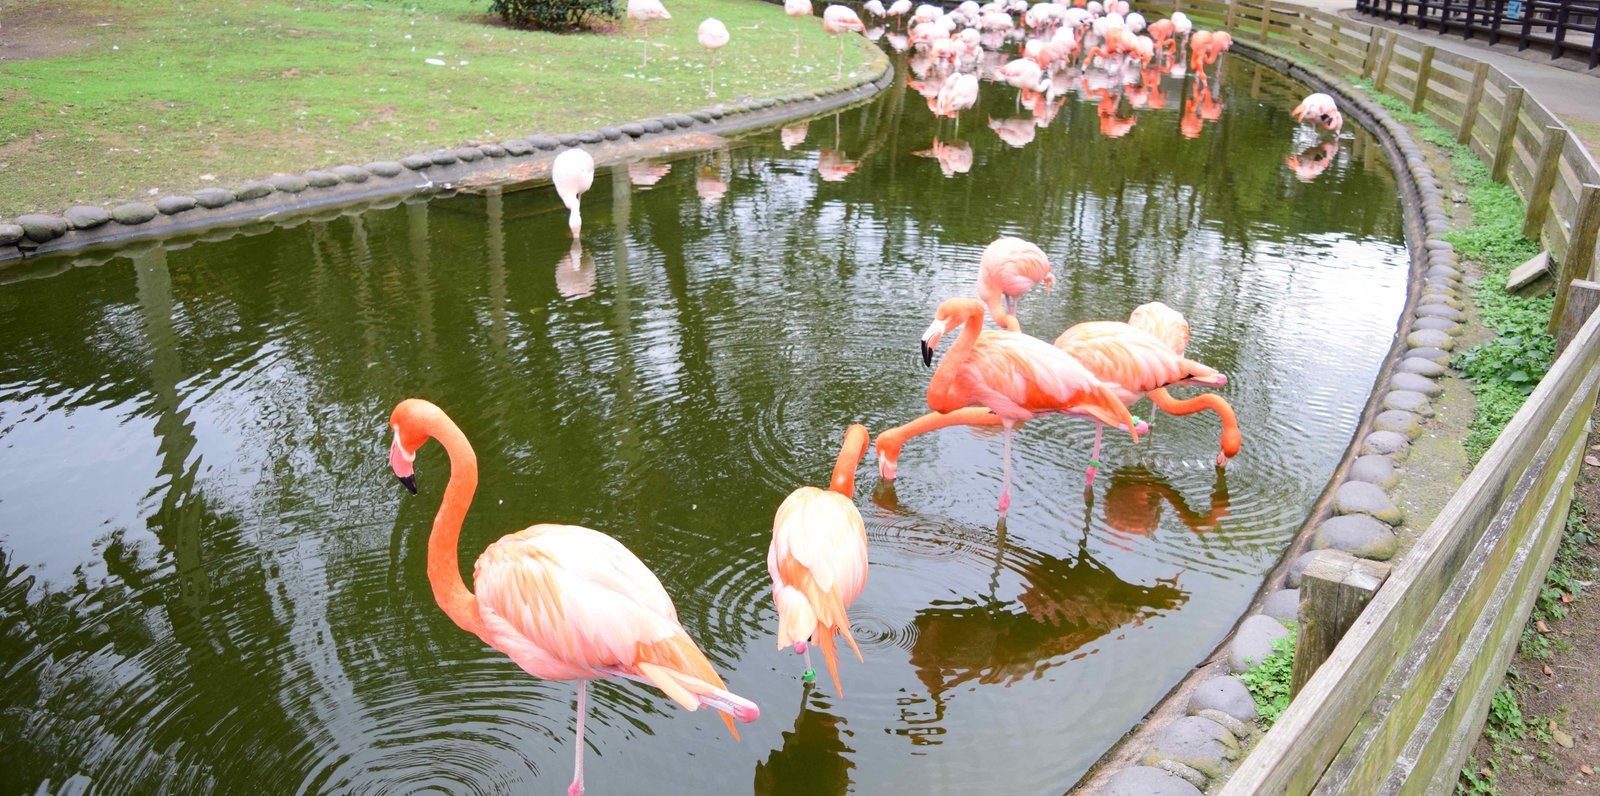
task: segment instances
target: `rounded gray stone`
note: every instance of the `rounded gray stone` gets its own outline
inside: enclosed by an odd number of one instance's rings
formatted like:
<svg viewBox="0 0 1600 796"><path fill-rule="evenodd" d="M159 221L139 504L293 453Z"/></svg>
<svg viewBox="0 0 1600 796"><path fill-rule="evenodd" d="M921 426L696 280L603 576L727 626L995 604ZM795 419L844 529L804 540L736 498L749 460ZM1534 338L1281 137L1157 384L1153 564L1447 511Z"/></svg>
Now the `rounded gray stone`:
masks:
<svg viewBox="0 0 1600 796"><path fill-rule="evenodd" d="M157 208L147 203L141 203L135 202L121 205L112 209L111 214L114 220L125 225L136 225L146 223L158 215Z"/></svg>
<svg viewBox="0 0 1600 796"><path fill-rule="evenodd" d="M1204 789L1209 784L1209 778L1201 772L1183 764L1170 760L1160 760L1155 763L1154 767L1178 777L1196 788ZM1208 711L1207 718L1221 717L1231 722L1227 717L1213 711Z"/></svg>
<svg viewBox="0 0 1600 796"><path fill-rule="evenodd" d="M1373 431L1364 438L1359 451L1359 455L1385 455L1394 457L1396 462L1403 461L1409 453L1410 447L1410 439L1403 434L1389 431Z"/></svg>
<svg viewBox="0 0 1600 796"><path fill-rule="evenodd" d="M329 171L323 170L312 170L304 173L305 182L311 187L322 188L332 187L338 185L341 181L338 176Z"/></svg>
<svg viewBox="0 0 1600 796"><path fill-rule="evenodd" d="M1447 364L1453 355L1448 351L1434 346L1416 346L1409 349L1406 356L1412 358L1421 358L1433 361L1442 365Z"/></svg>
<svg viewBox="0 0 1600 796"><path fill-rule="evenodd" d="M620 127L623 133L631 137L638 137L644 135L646 131L641 123L628 123Z"/></svg>
<svg viewBox="0 0 1600 796"><path fill-rule="evenodd" d="M712 115L704 111L696 111L689 114L689 115L701 123L710 123L712 120Z"/></svg>
<svg viewBox="0 0 1600 796"><path fill-rule="evenodd" d="M1449 370L1442 364L1422 357L1406 357L1397 364L1396 369L1399 373L1413 374L1425 377L1435 377L1445 375Z"/></svg>
<svg viewBox="0 0 1600 796"><path fill-rule="evenodd" d="M298 175L286 175L280 174L266 178L265 181L278 191L288 193L298 193L307 189L311 183L308 178Z"/></svg>
<svg viewBox="0 0 1600 796"><path fill-rule="evenodd" d="M1413 321L1412 329L1425 329L1441 331L1452 336L1458 335L1462 329L1460 324L1450 319L1439 317L1419 317Z"/></svg>
<svg viewBox="0 0 1600 796"><path fill-rule="evenodd" d="M561 146L570 148L579 146L582 142L575 134L563 134L556 137Z"/></svg>
<svg viewBox="0 0 1600 796"><path fill-rule="evenodd" d="M490 143L481 145L477 149L485 156L491 158L502 158L507 156L508 152L504 147L498 144Z"/></svg>
<svg viewBox="0 0 1600 796"><path fill-rule="evenodd" d="M687 114L678 114L670 117L677 125L681 129L687 128L693 126L695 122L694 118ZM769 100L769 105L772 104Z"/></svg>
<svg viewBox="0 0 1600 796"><path fill-rule="evenodd" d="M1418 306L1414 313L1420 318L1425 317L1436 317L1458 322L1465 319L1465 313L1456 308L1444 303L1424 303Z"/></svg>
<svg viewBox="0 0 1600 796"><path fill-rule="evenodd" d="M1333 511L1338 515L1367 515L1391 525L1398 525L1402 519L1402 513L1390 500L1384 490L1375 484L1363 481L1347 481L1336 489L1333 502Z"/></svg>
<svg viewBox="0 0 1600 796"><path fill-rule="evenodd" d="M1440 394L1444 389L1434 380L1415 373L1405 372L1398 372L1391 375L1389 382L1390 388L1415 392L1430 396Z"/></svg>
<svg viewBox="0 0 1600 796"><path fill-rule="evenodd" d="M1447 241L1433 239L1429 239L1424 242L1425 249L1437 251L1454 251L1453 244Z"/></svg>
<svg viewBox="0 0 1600 796"><path fill-rule="evenodd" d="M449 165L457 162L458 158L451 150L433 150L427 154L434 164L439 165Z"/></svg>
<svg viewBox="0 0 1600 796"><path fill-rule="evenodd" d="M1271 641L1288 635L1287 629L1274 618L1258 614L1244 620L1228 647L1230 671L1237 673L1242 672L1265 659L1272 652Z"/></svg>
<svg viewBox="0 0 1600 796"><path fill-rule="evenodd" d="M1120 770L1113 774L1099 791L1099 796L1202 796L1202 792L1191 784L1178 777L1154 767L1144 766L1137 766Z"/></svg>
<svg viewBox="0 0 1600 796"><path fill-rule="evenodd" d="M193 197L187 196L172 195L159 198L156 203L157 211L164 215L173 215L191 210L196 206L197 202Z"/></svg>
<svg viewBox="0 0 1600 796"><path fill-rule="evenodd" d="M1286 572L1285 585L1290 588L1297 588L1301 585L1306 567L1315 555L1315 551L1307 551L1298 556Z"/></svg>
<svg viewBox="0 0 1600 796"><path fill-rule="evenodd" d="M20 216L15 219L15 223L22 227L25 235L29 240L40 243L47 242L63 235L69 230L68 220L62 217L49 214L33 213Z"/></svg>
<svg viewBox="0 0 1600 796"><path fill-rule="evenodd" d="M556 138L546 135L535 135L528 139L531 145L540 150L552 150L558 147L560 143Z"/></svg>
<svg viewBox="0 0 1600 796"><path fill-rule="evenodd" d="M1215 722L1196 716L1186 716L1175 721L1158 731L1141 761L1146 765L1154 765L1162 760L1173 760L1214 778L1220 776L1225 761L1237 757L1239 752L1237 739L1225 728Z"/></svg>
<svg viewBox="0 0 1600 796"><path fill-rule="evenodd" d="M1453 281L1460 279L1460 272L1450 266L1444 265L1432 265L1425 271L1425 276L1430 277L1448 279Z"/></svg>
<svg viewBox="0 0 1600 796"><path fill-rule="evenodd" d="M274 186L264 181L253 181L243 184L234 190L234 196L236 200L241 201L253 200L265 197L271 194Z"/></svg>
<svg viewBox="0 0 1600 796"><path fill-rule="evenodd" d="M429 156L417 154L404 157L400 162L406 168L415 171L419 171L424 170L434 165L433 159Z"/></svg>
<svg viewBox="0 0 1600 796"><path fill-rule="evenodd" d="M1373 427L1377 430L1388 431L1403 434L1412 440L1421 435L1422 428L1418 416L1410 412L1398 410L1385 410L1377 415L1374 419ZM1367 479L1353 479L1357 480L1369 480Z"/></svg>
<svg viewBox="0 0 1600 796"><path fill-rule="evenodd" d="M523 139L514 139L503 142L502 145L508 154L512 156L521 157L530 154L533 150L532 145L527 141Z"/></svg>
<svg viewBox="0 0 1600 796"><path fill-rule="evenodd" d="M370 163L364 164L361 168L367 172L374 175L386 178L391 178L396 177L402 174L405 167L401 164L394 161L386 161L375 161Z"/></svg>
<svg viewBox="0 0 1600 796"><path fill-rule="evenodd" d="M1387 456L1367 455L1359 456L1352 464L1348 475L1351 480L1372 483L1384 489L1391 489L1398 481L1398 473L1392 461Z"/></svg>
<svg viewBox="0 0 1600 796"><path fill-rule="evenodd" d="M599 129L600 133L605 140L615 141L621 138L623 134L620 128L616 126L604 126Z"/></svg>
<svg viewBox="0 0 1600 796"><path fill-rule="evenodd" d="M581 142L591 144L599 143L604 140L604 136L597 130L585 130L576 134L577 139Z"/></svg>
<svg viewBox="0 0 1600 796"><path fill-rule="evenodd" d="M1298 609L1300 602L1300 594L1298 589L1282 589L1271 593L1263 603L1262 613L1281 622L1292 622L1298 620Z"/></svg>
<svg viewBox="0 0 1600 796"><path fill-rule="evenodd" d="M65 211L64 218L72 229L90 229L103 225L111 220L110 213L103 208L95 206L75 206Z"/></svg>
<svg viewBox="0 0 1600 796"><path fill-rule="evenodd" d="M1221 676L1206 680L1197 685L1189 700L1187 711L1191 716L1203 710L1217 710L1242 721L1254 721L1258 714L1254 701L1246 686L1239 678L1232 676Z"/></svg>
<svg viewBox="0 0 1600 796"><path fill-rule="evenodd" d="M1393 557L1398 547L1398 540L1392 528L1379 520L1364 514L1351 514L1331 518L1318 525L1313 534L1311 545L1313 550L1330 549L1342 550L1358 557L1376 560L1387 560Z"/></svg>
<svg viewBox="0 0 1600 796"><path fill-rule="evenodd" d="M12 245L17 243L23 239L25 235L23 228L19 224L9 223L0 223L0 245Z"/></svg>
<svg viewBox="0 0 1600 796"><path fill-rule="evenodd" d="M480 160L484 157L483 153L478 149L474 147L462 147L451 150L451 152L459 162L474 162Z"/></svg>
<svg viewBox="0 0 1600 796"><path fill-rule="evenodd" d="M1428 396L1422 393L1408 390L1392 390L1383 397L1381 405L1383 409L1410 412L1426 417L1432 416L1433 412Z"/></svg>
<svg viewBox="0 0 1600 796"><path fill-rule="evenodd" d="M643 121L642 125L647 132L652 134L661 132L666 128L662 121L654 119Z"/></svg>
<svg viewBox="0 0 1600 796"><path fill-rule="evenodd" d="M193 195L198 205L205 208L213 209L222 207L234 202L234 194L230 191L218 188L204 188L194 192Z"/></svg>
<svg viewBox="0 0 1600 796"><path fill-rule="evenodd" d="M364 169L350 165L343 165L332 168L331 172L337 176L343 181L349 183L361 183L368 180L370 176Z"/></svg>

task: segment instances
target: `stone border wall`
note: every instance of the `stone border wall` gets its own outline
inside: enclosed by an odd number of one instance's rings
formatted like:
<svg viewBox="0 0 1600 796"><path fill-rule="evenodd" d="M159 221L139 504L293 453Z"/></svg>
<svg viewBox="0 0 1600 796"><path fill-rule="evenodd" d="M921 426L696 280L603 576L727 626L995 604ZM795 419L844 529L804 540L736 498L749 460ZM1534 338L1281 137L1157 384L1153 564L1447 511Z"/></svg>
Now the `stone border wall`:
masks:
<svg viewBox="0 0 1600 796"><path fill-rule="evenodd" d="M193 232L213 227L247 225L313 210L451 190L456 183L473 177L494 179L493 173L514 165L549 163L560 150L579 146L605 158L618 159L637 149L660 146L687 134L728 135L813 116L865 100L894 82L893 63L874 46L866 75L838 87L717 105L705 109L559 135L537 134L503 141L436 150L358 166L342 165L295 174L278 174L230 188L207 187L186 195L168 195L151 202L133 202L114 207L76 206L60 214L31 213L0 225L0 267L30 255L62 252Z"/></svg>
<svg viewBox="0 0 1600 796"><path fill-rule="evenodd" d="M1289 634L1286 624L1296 619L1300 602L1297 587L1308 557L1325 548L1383 562L1396 554L1402 513L1388 497L1401 480L1397 466L1405 461L1425 419L1432 416L1431 397L1440 394L1456 336L1462 332L1459 257L1441 236L1450 229L1442 187L1410 132L1378 105L1346 87L1340 79L1237 40L1233 51L1335 97L1346 118L1356 120L1381 143L1397 179L1411 257L1411 278L1393 344L1380 370L1351 444L1304 525L1229 638L1152 709L1145 722L1109 751L1074 790L1119 796L1194 796L1226 778L1257 737L1255 704L1238 674L1271 654L1271 641Z"/></svg>

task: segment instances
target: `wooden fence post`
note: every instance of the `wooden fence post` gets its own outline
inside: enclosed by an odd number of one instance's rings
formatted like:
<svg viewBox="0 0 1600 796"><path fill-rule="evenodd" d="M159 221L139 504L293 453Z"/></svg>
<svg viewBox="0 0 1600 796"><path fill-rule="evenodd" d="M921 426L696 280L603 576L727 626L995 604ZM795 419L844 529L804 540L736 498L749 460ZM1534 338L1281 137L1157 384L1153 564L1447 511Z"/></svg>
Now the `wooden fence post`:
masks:
<svg viewBox="0 0 1600 796"><path fill-rule="evenodd" d="M1268 43L1269 39L1269 35L1271 14L1271 0L1262 0L1261 9L1261 18L1260 39L1262 43Z"/></svg>
<svg viewBox="0 0 1600 796"><path fill-rule="evenodd" d="M1540 151L1537 170L1534 180L1526 196L1527 206L1522 233L1523 237L1536 243L1540 241L1545 220L1558 174L1561 156L1567 137L1567 129L1562 126L1548 126Z"/></svg>
<svg viewBox="0 0 1600 796"><path fill-rule="evenodd" d="M1411 112L1422 112L1428 91L1428 86L1431 76L1432 62L1435 56L1436 46L1429 45L1423 47L1417 74L1415 90L1411 105Z"/></svg>
<svg viewBox="0 0 1600 796"><path fill-rule="evenodd" d="M1228 7L1225 23L1225 29L1231 31L1236 30L1236 19L1239 0L1230 0Z"/></svg>
<svg viewBox="0 0 1600 796"><path fill-rule="evenodd" d="M1458 132L1457 140L1459 144L1470 145L1473 129L1478 111L1478 105L1482 101L1489 65L1484 62L1479 62L1474 68L1472 84L1464 107L1461 126Z"/></svg>
<svg viewBox="0 0 1600 796"><path fill-rule="evenodd" d="M1567 291L1567 300L1556 335L1556 345L1555 356L1559 357L1575 336L1578 331L1596 309L1600 309L1600 283L1579 279L1571 282Z"/></svg>
<svg viewBox="0 0 1600 796"><path fill-rule="evenodd" d="M1398 34L1389 30L1379 59L1374 85L1375 90L1380 92L1384 91Z"/></svg>
<svg viewBox="0 0 1600 796"><path fill-rule="evenodd" d="M1370 78L1374 71L1379 51L1381 50L1379 31L1375 27L1368 30L1368 40L1362 64L1361 78Z"/></svg>
<svg viewBox="0 0 1600 796"><path fill-rule="evenodd" d="M1291 700L1297 695L1328 656L1389 575L1389 564L1357 558L1342 551L1321 549L1306 565L1300 588L1299 628L1292 673Z"/></svg>
<svg viewBox="0 0 1600 796"><path fill-rule="evenodd" d="M1521 86L1513 86L1506 89L1502 114L1499 130L1499 138L1495 151L1491 171L1493 179L1497 181L1505 181L1506 172L1514 150L1514 141L1517 128L1517 122L1524 91Z"/></svg>
<svg viewBox="0 0 1600 796"><path fill-rule="evenodd" d="M1590 267L1595 251L1597 236L1600 232L1600 186L1592 184L1583 184L1567 251L1561 260L1560 267L1556 274L1556 290L1552 313L1547 332L1553 335L1559 332L1566 316L1569 302L1569 288L1577 281L1592 276Z"/></svg>

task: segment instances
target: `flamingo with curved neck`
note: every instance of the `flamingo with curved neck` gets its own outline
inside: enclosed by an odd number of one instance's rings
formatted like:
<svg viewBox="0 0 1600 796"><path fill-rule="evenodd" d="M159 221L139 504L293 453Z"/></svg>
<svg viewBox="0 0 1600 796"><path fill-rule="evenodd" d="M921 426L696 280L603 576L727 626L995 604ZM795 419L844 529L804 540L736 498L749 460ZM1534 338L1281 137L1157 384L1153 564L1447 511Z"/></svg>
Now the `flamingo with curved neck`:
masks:
<svg viewBox="0 0 1600 796"><path fill-rule="evenodd" d="M654 574L623 545L603 533L579 526L539 524L501 538L479 555L474 568L475 592L468 589L459 572L457 549L461 527L477 486L477 459L470 444L457 425L438 406L421 399L407 399L396 406L389 421L394 434L389 460L396 477L414 494L418 491L413 468L417 450L430 438L438 440L450 456L451 473L429 537L427 571L436 602L457 625L507 655L526 672L542 679L578 681L575 772L568 796L583 794L583 735L588 680L620 677L656 686L690 712L704 706L717 710L737 740L732 717L748 723L760 716L756 704L731 693L678 621L672 601Z"/></svg>
<svg viewBox="0 0 1600 796"><path fill-rule="evenodd" d="M1205 393L1186 399L1175 399L1165 387L1149 391L1149 396L1156 407L1173 415L1187 415L1209 410L1217 414L1222 425L1217 466L1223 467L1242 450L1242 436L1235 413L1228 402L1219 395ZM1130 315L1129 324L1161 339L1175 354L1184 355L1190 336L1190 329L1184 315L1161 302L1151 302L1136 308Z"/></svg>
<svg viewBox="0 0 1600 796"><path fill-rule="evenodd" d="M864 524L854 502L855 472L870 439L866 427L856 423L848 428L830 480L829 491L807 486L790 493L776 513L767 559L769 573L773 582L773 598L779 614L777 645L780 649L791 647L806 658L805 681L816 677L810 662L808 640L821 649L838 694L842 695L834 637L841 633L860 661L864 660L851 632L846 608L863 590L867 574L867 542Z"/></svg>

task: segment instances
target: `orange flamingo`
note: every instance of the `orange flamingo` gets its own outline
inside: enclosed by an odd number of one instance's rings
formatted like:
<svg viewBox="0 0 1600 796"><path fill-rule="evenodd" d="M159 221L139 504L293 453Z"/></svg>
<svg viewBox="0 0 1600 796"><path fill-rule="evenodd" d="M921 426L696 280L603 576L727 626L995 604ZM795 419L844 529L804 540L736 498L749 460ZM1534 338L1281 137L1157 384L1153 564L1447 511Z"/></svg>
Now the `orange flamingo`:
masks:
<svg viewBox="0 0 1600 796"><path fill-rule="evenodd" d="M1213 393L1203 393L1187 399L1175 399L1165 387L1149 391L1149 396L1157 408L1175 416L1186 415L1208 410L1217 414L1222 425L1217 465L1224 468L1230 459L1238 454L1242 447L1242 437L1235 414L1228 402L1220 396ZM1181 313L1160 302L1151 302L1136 308L1130 315L1129 324L1146 332L1161 340L1176 354L1184 355L1191 332L1186 320Z"/></svg>
<svg viewBox="0 0 1600 796"><path fill-rule="evenodd" d="M478 483L476 453L457 425L437 406L422 399L407 399L396 406L389 421L394 434L389 463L400 482L415 495L414 459L419 448L431 437L444 445L451 462L450 477L429 538L427 571L435 600L458 626L504 653L527 673L548 680L578 680L575 775L567 794L577 796L583 793L583 731L589 679L620 677L656 686L688 711L707 706L719 711L737 740L732 717L748 723L760 716L757 705L726 690L724 683L679 622L672 601L654 574L624 546L605 534L580 526L540 524L502 538L488 547L474 564L475 594L460 577L457 549L461 526Z"/></svg>
<svg viewBox="0 0 1600 796"><path fill-rule="evenodd" d="M1145 396L1146 392L1176 384L1191 384L1219 388L1227 383L1226 377L1211 367L1179 356L1162 340L1130 324L1116 321L1091 321L1077 324L1066 329L1053 344L1076 359L1098 379L1112 388L1122 402L1130 406ZM1095 442L1086 475L1086 483L1092 486L1097 472L1103 427L1097 425Z"/></svg>
<svg viewBox="0 0 1600 796"><path fill-rule="evenodd" d="M963 331L932 377L926 394L930 410L947 413L971 406L984 406L1000 417L1004 428L1005 454L1003 489L997 510L1003 515L1010 506L1011 431L1020 422L1049 413L1085 415L1105 424L1127 429L1136 443L1139 437L1132 416L1115 394L1072 357L1041 340L1010 331L983 331L984 305L972 298L951 298L940 305L921 342L924 365L930 365L940 337L962 325Z"/></svg>
<svg viewBox="0 0 1600 796"><path fill-rule="evenodd" d="M891 482L896 476L898 458L905 442L914 437L954 425L995 426L1003 424L1000 417L984 407L969 407L947 413L931 412L905 424L881 432L875 442L875 447L880 479Z"/></svg>
<svg viewBox="0 0 1600 796"><path fill-rule="evenodd" d="M852 635L846 608L863 591L868 569L866 527L854 503L855 472L870 438L867 429L858 423L849 427L834 468L829 491L805 485L791 493L777 510L767 558L768 571L773 581L773 596L779 615L777 647L791 647L806 657L805 681L814 680L807 641L816 644L822 651L838 694L842 695L835 651L834 634L842 634L860 660L864 660Z"/></svg>
<svg viewBox="0 0 1600 796"><path fill-rule="evenodd" d="M1015 237L1004 236L987 245L981 257L977 288L978 295L993 316L997 325L1014 332L1022 331L1015 315L1020 297L1037 284L1043 283L1048 293L1055 280L1051 265L1043 251L1034 244Z"/></svg>

